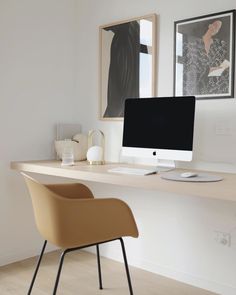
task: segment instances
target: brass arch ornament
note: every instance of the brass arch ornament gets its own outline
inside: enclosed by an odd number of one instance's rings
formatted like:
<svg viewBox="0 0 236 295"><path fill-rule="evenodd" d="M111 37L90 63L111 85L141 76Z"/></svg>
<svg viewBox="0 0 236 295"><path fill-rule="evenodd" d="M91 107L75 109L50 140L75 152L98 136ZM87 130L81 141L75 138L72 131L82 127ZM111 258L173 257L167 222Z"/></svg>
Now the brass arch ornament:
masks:
<svg viewBox="0 0 236 295"><path fill-rule="evenodd" d="M87 160L90 165L102 165L105 163L104 158L105 141L105 137L104 133L100 130L90 130L88 134L88 145ZM93 145L94 136L96 135L97 133L100 137L100 145Z"/></svg>

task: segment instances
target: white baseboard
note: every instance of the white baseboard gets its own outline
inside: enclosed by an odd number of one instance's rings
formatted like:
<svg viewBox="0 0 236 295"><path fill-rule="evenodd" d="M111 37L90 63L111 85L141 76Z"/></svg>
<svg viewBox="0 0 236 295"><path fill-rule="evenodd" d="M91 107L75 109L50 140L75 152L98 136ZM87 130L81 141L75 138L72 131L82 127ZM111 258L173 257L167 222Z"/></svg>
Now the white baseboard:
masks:
<svg viewBox="0 0 236 295"><path fill-rule="evenodd" d="M163 266L157 264L150 261L135 258L131 256L128 259L129 265L148 271L153 273L173 279L193 286L200 288L222 295L236 295L236 287L234 286L226 285L222 283L214 281L211 281L205 278L180 271ZM110 247L108 249L101 249L101 253L103 256L116 261L123 262L122 255L121 251L116 251L118 250ZM89 252L94 252L94 249L89 249Z"/></svg>
<svg viewBox="0 0 236 295"><path fill-rule="evenodd" d="M152 262L143 260L144 261L136 261L136 264L134 261L130 260L130 264L151 272L170 278L196 287L211 291L221 295L235 295L236 293L236 287L228 285L223 284L215 281L211 281L203 277L198 276L186 273L178 270L174 270L170 268L156 264Z"/></svg>

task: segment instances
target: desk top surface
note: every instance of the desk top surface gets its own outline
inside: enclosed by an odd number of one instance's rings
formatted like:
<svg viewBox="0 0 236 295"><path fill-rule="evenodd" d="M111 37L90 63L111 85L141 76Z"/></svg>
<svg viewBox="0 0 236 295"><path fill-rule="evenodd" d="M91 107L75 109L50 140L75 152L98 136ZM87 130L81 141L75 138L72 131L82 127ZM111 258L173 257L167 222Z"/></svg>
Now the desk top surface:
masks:
<svg viewBox="0 0 236 295"><path fill-rule="evenodd" d="M11 168L20 171L36 173L47 175L62 177L79 180L110 184L138 188L148 190L156 190L160 191L193 196L230 201L236 201L236 174L228 173L206 172L210 174L222 176L224 180L217 182L208 182L202 183L170 181L161 178L159 174L155 174L146 176L142 176L118 174L108 172L107 170L119 166L134 167L134 165L115 163L110 163L103 165L89 165L86 161L76 162L74 166L62 166L60 161L53 160L49 161L36 161L14 162L11 163ZM177 169L177 171L181 172L185 171L182 169ZM139 165L135 166L136 167L145 167Z"/></svg>

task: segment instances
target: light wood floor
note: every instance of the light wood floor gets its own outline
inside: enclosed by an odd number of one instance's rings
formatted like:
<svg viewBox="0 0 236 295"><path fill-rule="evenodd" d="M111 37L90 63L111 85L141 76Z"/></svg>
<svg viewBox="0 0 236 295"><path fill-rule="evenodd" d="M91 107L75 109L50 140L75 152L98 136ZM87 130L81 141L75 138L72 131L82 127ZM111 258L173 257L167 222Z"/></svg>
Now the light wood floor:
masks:
<svg viewBox="0 0 236 295"><path fill-rule="evenodd" d="M87 252L77 251L66 255L57 295L129 295L128 287L123 263L115 262L106 258L101 257L104 290L98 290L98 284L96 256ZM132 267L130 267L132 282L135 295L211 295L216 294L200 289L151 273ZM0 295L26 295L35 265L35 258L31 258L26 260L5 266L0 267ZM60 253L55 251L45 255L32 293L34 295L44 295L52 294L53 287Z"/></svg>

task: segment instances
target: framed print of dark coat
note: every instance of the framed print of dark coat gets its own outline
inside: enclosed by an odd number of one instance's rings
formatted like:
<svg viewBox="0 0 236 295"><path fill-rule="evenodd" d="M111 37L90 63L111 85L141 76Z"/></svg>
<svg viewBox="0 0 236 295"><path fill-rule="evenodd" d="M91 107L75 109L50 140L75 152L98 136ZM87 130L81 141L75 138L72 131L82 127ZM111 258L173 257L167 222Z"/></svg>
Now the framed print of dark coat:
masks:
<svg viewBox="0 0 236 295"><path fill-rule="evenodd" d="M124 103L126 98L150 97L155 95L156 67L156 14L145 16L101 26L99 30L100 34L100 112L99 117L103 120L113 120L122 119L124 114Z"/></svg>
<svg viewBox="0 0 236 295"><path fill-rule="evenodd" d="M222 12L178 21L175 22L174 47L174 96L186 96L193 95L200 99L221 98L230 98L234 97L234 82L235 60L235 10Z"/></svg>

